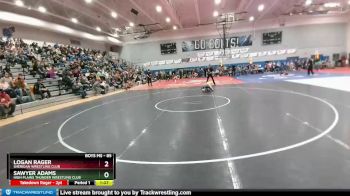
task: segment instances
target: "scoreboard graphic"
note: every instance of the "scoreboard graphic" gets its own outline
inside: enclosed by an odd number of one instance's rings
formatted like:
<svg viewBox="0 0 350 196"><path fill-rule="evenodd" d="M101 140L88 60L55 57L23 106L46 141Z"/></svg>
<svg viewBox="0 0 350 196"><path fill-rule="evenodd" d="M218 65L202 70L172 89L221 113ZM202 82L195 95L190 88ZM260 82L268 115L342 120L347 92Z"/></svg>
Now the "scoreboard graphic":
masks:
<svg viewBox="0 0 350 196"><path fill-rule="evenodd" d="M160 45L161 49L161 54L163 55L172 54L176 54L177 52L177 50L176 43L164 43L166 44L162 44Z"/></svg>
<svg viewBox="0 0 350 196"><path fill-rule="evenodd" d="M263 33L263 45L267 45L280 44L282 43L282 31L278 31L280 32L273 32Z"/></svg>
<svg viewBox="0 0 350 196"><path fill-rule="evenodd" d="M50 186L54 187L69 186L113 186L115 178L116 157L114 153L97 153L75 154L38 154L15 153L7 155L7 178L9 181L10 186L19 187L32 187L43 186L45 187Z"/></svg>

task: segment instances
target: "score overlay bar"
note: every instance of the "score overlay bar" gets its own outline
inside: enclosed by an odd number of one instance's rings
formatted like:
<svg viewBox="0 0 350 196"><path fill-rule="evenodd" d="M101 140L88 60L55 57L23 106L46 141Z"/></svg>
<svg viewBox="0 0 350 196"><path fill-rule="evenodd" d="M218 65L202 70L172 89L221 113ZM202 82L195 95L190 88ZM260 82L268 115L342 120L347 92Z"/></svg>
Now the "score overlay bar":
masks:
<svg viewBox="0 0 350 196"><path fill-rule="evenodd" d="M69 181L82 181L93 182L96 180L115 180L115 153L97 153L75 154L71 153L67 154L50 154L16 153L14 154L8 154L7 173L7 177L11 186L67 186L72 183Z"/></svg>

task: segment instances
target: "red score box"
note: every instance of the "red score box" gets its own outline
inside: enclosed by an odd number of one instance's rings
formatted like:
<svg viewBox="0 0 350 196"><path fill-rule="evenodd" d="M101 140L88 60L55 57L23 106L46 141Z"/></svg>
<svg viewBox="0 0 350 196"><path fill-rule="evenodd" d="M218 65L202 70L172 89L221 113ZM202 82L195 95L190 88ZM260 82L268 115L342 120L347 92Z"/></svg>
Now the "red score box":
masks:
<svg viewBox="0 0 350 196"><path fill-rule="evenodd" d="M15 186L28 187L45 186L68 186L69 184L68 180L10 180L10 186Z"/></svg>

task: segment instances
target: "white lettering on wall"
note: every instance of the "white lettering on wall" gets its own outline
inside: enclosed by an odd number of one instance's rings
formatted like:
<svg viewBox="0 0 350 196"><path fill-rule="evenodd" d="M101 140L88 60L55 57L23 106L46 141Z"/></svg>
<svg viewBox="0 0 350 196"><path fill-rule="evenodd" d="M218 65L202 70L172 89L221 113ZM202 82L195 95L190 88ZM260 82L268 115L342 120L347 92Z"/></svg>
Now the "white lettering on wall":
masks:
<svg viewBox="0 0 350 196"><path fill-rule="evenodd" d="M200 49L199 40L195 40L195 50L199 50Z"/></svg>
<svg viewBox="0 0 350 196"><path fill-rule="evenodd" d="M204 40L200 40L200 44L201 42L200 47L201 50L205 50L206 48L206 41Z"/></svg>
<svg viewBox="0 0 350 196"><path fill-rule="evenodd" d="M215 39L215 49L220 49L221 48L221 44L220 39Z"/></svg>
<svg viewBox="0 0 350 196"><path fill-rule="evenodd" d="M209 49L214 49L215 47L215 41L212 39L210 39L209 42Z"/></svg>

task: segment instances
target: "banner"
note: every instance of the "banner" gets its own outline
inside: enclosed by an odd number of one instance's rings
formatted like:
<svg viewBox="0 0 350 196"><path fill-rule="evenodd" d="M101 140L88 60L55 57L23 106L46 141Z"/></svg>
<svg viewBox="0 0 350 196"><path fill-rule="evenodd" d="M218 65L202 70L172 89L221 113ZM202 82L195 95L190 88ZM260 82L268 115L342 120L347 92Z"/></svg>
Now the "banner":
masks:
<svg viewBox="0 0 350 196"><path fill-rule="evenodd" d="M182 51L185 52L195 51L204 50L210 50L217 49L232 48L241 47L252 46L252 37L253 36L249 35L248 36L244 36L225 38L226 39L221 38L209 39L205 40L201 40L183 41L182 44Z"/></svg>

